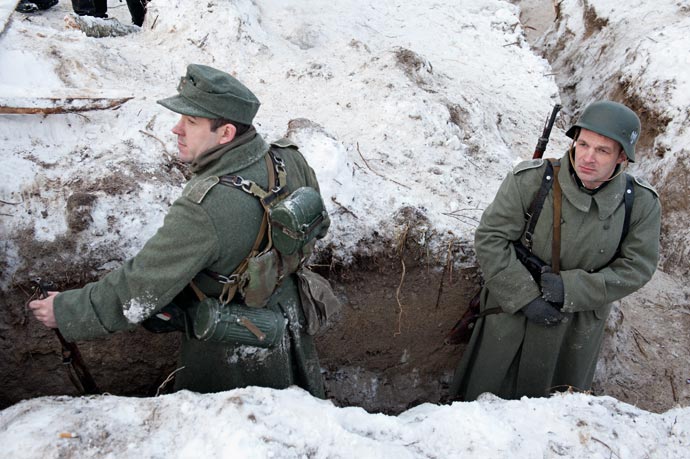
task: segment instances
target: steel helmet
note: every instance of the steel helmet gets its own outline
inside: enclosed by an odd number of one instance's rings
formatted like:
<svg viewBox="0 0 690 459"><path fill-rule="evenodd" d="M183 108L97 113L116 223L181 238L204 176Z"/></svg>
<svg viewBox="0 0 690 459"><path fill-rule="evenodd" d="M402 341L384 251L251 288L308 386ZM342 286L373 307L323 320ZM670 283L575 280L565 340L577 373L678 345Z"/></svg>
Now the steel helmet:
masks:
<svg viewBox="0 0 690 459"><path fill-rule="evenodd" d="M635 145L640 135L641 125L639 118L633 111L624 105L610 101L596 101L587 106L577 121L566 133L567 136L574 139L578 128L583 128L592 131L616 141L622 146L629 161L634 163L635 159Z"/></svg>

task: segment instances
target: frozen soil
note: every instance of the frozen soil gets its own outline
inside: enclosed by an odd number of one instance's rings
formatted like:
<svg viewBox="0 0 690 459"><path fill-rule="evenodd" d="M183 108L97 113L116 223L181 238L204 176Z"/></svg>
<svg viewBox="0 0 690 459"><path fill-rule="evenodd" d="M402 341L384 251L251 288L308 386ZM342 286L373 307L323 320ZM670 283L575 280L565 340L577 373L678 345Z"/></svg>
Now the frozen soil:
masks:
<svg viewBox="0 0 690 459"><path fill-rule="evenodd" d="M650 283L634 294L620 301L609 318L606 336L595 376L593 393L609 395L652 412L663 412L677 405L690 406L690 337L688 333L690 326L690 289L677 280L658 270Z"/></svg>
<svg viewBox="0 0 690 459"><path fill-rule="evenodd" d="M437 260L427 260L407 246L408 253L392 246L390 255L359 261L356 267L340 270L322 266L315 267L329 277L345 302L342 312L331 328L317 338L328 397L340 406L360 406L372 412L398 413L424 402L436 403L443 402L450 379L465 346L443 344L447 334L462 314L481 280L477 268L454 270L451 263L440 267ZM659 271L647 287L620 302L610 318L593 389L596 395L609 395L652 412L663 412L677 405L688 406L690 402L689 365L690 292L669 275ZM61 362L60 347L54 334L29 318L24 306L32 291L29 282L19 284L1 300L12 307L2 310L2 323L10 325L0 342L0 383L4 389L0 404L5 407L22 399L51 394L77 394L68 377L67 369ZM161 385L174 370L179 336L175 334L155 335L139 329L133 332L118 333L107 338L78 343L85 361L103 391L120 395L149 396L169 391L171 384ZM75 286L92 279L72 279L75 285L59 284L59 289Z"/></svg>
<svg viewBox="0 0 690 459"><path fill-rule="evenodd" d="M347 295L348 301L339 321L318 340L322 366L326 371L325 376L327 393L338 404L349 406L360 406L370 411L397 413L424 402L438 403L443 401L455 367L461 356L464 345L449 345L444 342L453 325L459 320L477 286L476 269L457 271L407 262L404 269L401 259L390 258L382 260L365 270L350 271L339 274L337 284Z"/></svg>

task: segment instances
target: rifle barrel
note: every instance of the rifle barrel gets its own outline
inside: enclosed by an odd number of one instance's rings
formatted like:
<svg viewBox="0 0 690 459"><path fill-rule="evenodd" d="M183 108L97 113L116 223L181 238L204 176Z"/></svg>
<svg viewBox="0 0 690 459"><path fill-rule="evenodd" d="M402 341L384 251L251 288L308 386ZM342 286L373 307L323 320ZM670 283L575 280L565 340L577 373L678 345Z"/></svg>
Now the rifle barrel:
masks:
<svg viewBox="0 0 690 459"><path fill-rule="evenodd" d="M545 122L544 128L542 134L539 138L533 155L533 159L537 159L543 157L544 152L546 151L546 147L557 115L561 108L561 104L555 104L550 115Z"/></svg>

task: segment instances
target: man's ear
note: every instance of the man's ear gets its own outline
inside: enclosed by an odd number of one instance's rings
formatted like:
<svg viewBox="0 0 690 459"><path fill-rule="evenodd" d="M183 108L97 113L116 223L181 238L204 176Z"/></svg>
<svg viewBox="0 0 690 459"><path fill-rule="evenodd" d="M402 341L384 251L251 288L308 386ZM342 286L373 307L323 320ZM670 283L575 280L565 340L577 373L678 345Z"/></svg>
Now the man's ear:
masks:
<svg viewBox="0 0 690 459"><path fill-rule="evenodd" d="M626 161L627 159L627 155L621 146L621 149L619 153L619 156L617 160L616 164L620 164Z"/></svg>
<svg viewBox="0 0 690 459"><path fill-rule="evenodd" d="M234 139L237 131L236 127L232 124L228 123L220 127L221 132L221 136L219 139L219 144L223 144L228 143Z"/></svg>

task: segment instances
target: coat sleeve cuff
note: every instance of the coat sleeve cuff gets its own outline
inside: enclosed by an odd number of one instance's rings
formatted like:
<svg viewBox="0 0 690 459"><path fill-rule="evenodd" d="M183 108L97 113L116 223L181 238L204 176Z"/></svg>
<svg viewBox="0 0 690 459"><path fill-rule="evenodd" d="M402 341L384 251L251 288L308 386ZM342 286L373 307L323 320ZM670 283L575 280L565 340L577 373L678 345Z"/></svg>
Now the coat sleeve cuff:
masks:
<svg viewBox="0 0 690 459"><path fill-rule="evenodd" d="M526 269L519 261L515 260L510 266L486 282L486 287L491 294L505 312L512 314L517 312L534 299L541 296L541 291L532 277Z"/></svg>
<svg viewBox="0 0 690 459"><path fill-rule="evenodd" d="M55 297L54 304L54 312L56 321L59 329L66 339L70 341L89 339L106 335L110 333L103 325L94 310L88 298L88 292L89 286L82 289L62 292ZM83 301L86 297L87 301Z"/></svg>

